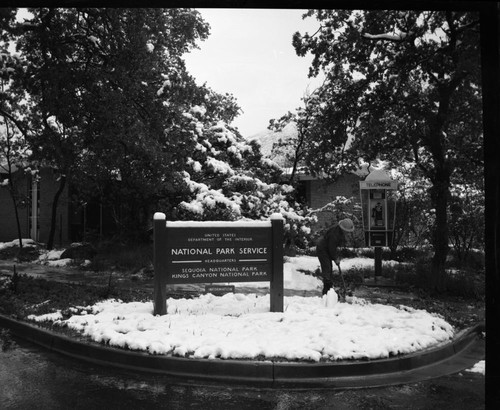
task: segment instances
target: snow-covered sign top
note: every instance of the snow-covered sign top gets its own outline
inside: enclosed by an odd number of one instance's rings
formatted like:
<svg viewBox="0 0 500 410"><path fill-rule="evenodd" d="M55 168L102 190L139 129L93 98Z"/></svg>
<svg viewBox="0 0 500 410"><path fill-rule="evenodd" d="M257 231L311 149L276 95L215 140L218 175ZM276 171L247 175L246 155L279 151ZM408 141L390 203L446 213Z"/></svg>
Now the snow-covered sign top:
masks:
<svg viewBox="0 0 500 410"><path fill-rule="evenodd" d="M390 181L391 179L387 171L386 171L382 169L376 169L372 171L366 176L365 181L371 181L375 180L380 181Z"/></svg>
<svg viewBox="0 0 500 410"><path fill-rule="evenodd" d="M393 189L393 190L398 188L398 182L391 179L387 171L382 169L378 169L372 171L365 179L365 181L360 181L360 189Z"/></svg>
<svg viewBox="0 0 500 410"><path fill-rule="evenodd" d="M219 228L230 227L228 228L243 227L271 227L271 220L283 220L282 214L275 213L270 216L270 220L266 221L258 220L260 221L252 220L224 221L166 221L167 227L172 228L180 227L185 228L203 227L204 228L214 227ZM154 213L154 220L166 220L166 215L160 212Z"/></svg>

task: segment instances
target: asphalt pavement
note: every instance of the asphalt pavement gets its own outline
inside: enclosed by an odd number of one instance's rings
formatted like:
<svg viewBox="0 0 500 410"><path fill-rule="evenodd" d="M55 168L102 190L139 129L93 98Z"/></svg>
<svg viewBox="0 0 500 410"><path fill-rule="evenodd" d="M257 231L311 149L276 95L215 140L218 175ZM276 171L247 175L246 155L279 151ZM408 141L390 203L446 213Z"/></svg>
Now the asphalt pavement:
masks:
<svg viewBox="0 0 500 410"><path fill-rule="evenodd" d="M0 401L2 409L10 410L41 409L137 409L202 409L206 410L229 409L245 410L250 409L354 409L464 409L469 410L491 408L485 406L484 375L465 371L460 371L441 377L417 381L402 380L397 384L367 388L346 389L333 386L318 388L270 388L230 383L203 382L138 371L133 371L94 364L65 356L16 338L9 348L0 352Z"/></svg>

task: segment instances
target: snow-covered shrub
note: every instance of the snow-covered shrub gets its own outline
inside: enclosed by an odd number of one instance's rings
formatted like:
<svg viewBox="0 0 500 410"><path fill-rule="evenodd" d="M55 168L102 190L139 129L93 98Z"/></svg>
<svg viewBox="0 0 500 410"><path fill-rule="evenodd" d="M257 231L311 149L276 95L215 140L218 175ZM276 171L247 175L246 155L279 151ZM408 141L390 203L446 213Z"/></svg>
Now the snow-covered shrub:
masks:
<svg viewBox="0 0 500 410"><path fill-rule="evenodd" d="M11 288L12 284L12 280L11 277L7 276L0 276L0 294L6 291Z"/></svg>
<svg viewBox="0 0 500 410"><path fill-rule="evenodd" d="M294 188L281 182L281 169L275 162L262 158L258 143L246 141L236 130L221 121L214 124L202 122L203 110L197 110L186 117L191 123L190 127L197 132L196 142L190 155L186 160L186 167L177 173L177 178L180 182L180 190L184 196L177 206L175 215L177 219L188 220L226 220L231 221L243 219L258 220L268 219L272 213L279 213L284 217L285 229L285 243L287 248L304 247L309 241L311 223L315 221L315 217L308 214L293 198Z"/></svg>

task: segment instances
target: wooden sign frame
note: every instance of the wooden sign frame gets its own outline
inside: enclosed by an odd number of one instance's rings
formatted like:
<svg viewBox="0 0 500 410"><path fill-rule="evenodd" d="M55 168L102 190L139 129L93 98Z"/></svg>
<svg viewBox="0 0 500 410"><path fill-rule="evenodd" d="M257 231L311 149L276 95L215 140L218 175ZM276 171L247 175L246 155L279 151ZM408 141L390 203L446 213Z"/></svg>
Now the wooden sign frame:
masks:
<svg viewBox="0 0 500 410"><path fill-rule="evenodd" d="M237 221L233 222L217 221L167 221L164 213L154 213L154 293L153 302L155 315L163 315L167 314L166 295L166 284L201 283L214 283L270 281L270 311L275 312L283 312L283 220L280 214L274 214L269 221Z"/></svg>

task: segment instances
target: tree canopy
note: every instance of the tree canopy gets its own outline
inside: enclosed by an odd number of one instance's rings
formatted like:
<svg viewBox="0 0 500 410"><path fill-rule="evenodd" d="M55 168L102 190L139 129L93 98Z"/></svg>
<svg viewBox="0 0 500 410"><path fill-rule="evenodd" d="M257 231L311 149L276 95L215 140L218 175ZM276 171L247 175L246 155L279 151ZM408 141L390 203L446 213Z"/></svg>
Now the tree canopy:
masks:
<svg viewBox="0 0 500 410"><path fill-rule="evenodd" d="M19 60L9 72L8 96L20 104L0 106L1 113L13 120L33 149L31 160L42 166L49 166L59 174L60 185L53 202L53 228L59 196L69 182L83 204L94 196L121 214L119 223L130 232L146 228L153 211L163 210L169 218L216 219L263 218L281 209L290 216L300 218L295 212L296 203L288 199L290 188L279 185L280 170L271 162L263 159L258 146L247 142L230 124L240 111L233 95L215 92L205 85L199 87L186 68L183 55L209 36L210 28L197 11L189 9L103 8L30 8L24 21L15 21L16 10L2 14L2 33L16 43L16 55ZM5 51L10 59L15 54Z"/></svg>
<svg viewBox="0 0 500 410"><path fill-rule="evenodd" d="M306 106L300 109L294 118L300 129L307 128L301 151L304 163L313 174L321 174L330 179L335 179L340 173L358 166L360 158L369 162L378 158L395 165L411 162L416 164L431 185L429 194L435 214L432 240L435 250L433 266L438 282L443 278L445 260L448 248L447 211L451 183L458 180L477 180L481 178L482 156L481 91L479 33L479 15L463 11L333 10L311 10L303 17L315 17L319 24L316 33L295 33L293 43L299 57L312 52L313 58L309 75L315 76L322 72L325 77L324 83L304 101Z"/></svg>

